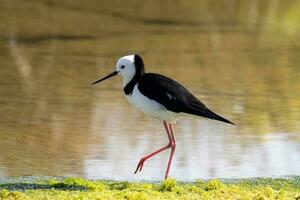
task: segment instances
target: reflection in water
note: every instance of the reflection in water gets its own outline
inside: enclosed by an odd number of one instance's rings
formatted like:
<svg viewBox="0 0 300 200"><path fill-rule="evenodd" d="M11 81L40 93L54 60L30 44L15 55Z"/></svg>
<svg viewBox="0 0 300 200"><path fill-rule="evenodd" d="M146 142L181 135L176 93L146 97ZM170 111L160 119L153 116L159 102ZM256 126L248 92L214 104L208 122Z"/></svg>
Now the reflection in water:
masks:
<svg viewBox="0 0 300 200"><path fill-rule="evenodd" d="M181 82L212 109L237 123L236 127L202 119L183 119L176 127L177 147L170 176L183 180L199 178L224 177L243 177L299 174L300 156L300 71L298 66L300 62L299 11L300 4L294 1L271 1L263 2L254 0L225 2L215 1L201 1L192 3L180 0L176 3L167 1L153 1L149 3L132 0L126 5L118 6L118 1L91 1L84 5L82 0L70 1L12 1L5 1L1 7L0 42L0 124L0 176L38 175L70 175L97 178L161 180L165 170L168 153L163 153L146 162L142 173L133 176L133 172L140 157L165 144L167 140L162 124L146 117L138 111L129 106L122 94L120 77L92 88L90 83L113 69L117 58L128 53L140 53L145 59L147 69L175 78Z"/></svg>

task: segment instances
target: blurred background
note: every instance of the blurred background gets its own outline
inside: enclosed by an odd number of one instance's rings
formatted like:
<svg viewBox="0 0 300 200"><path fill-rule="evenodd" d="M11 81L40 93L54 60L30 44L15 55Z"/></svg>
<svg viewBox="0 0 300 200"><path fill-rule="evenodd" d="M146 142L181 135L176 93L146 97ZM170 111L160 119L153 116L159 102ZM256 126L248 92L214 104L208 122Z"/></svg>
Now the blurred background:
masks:
<svg viewBox="0 0 300 200"><path fill-rule="evenodd" d="M167 143L167 138L161 123L148 117L128 104L121 90L121 78L117 77L94 86L89 85L114 70L116 59L128 54L139 54L143 57L147 71L161 73L179 81L214 111L235 122L237 127L201 118L180 120L176 127L177 146L170 176L182 180L217 178L300 175L300 0L294 0L223 0L145 0L88 0L2 0L0 9L0 176L40 175L45 176L77 176L94 179L104 178L126 180L161 180L164 174L169 153L165 152L147 161L141 174L132 175L140 158Z"/></svg>

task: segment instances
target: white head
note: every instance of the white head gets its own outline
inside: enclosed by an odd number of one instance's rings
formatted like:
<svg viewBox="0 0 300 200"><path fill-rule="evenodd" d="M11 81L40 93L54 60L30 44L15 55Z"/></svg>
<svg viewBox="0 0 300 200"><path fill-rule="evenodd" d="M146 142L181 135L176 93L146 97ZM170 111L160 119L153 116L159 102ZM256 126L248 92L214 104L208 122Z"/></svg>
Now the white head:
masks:
<svg viewBox="0 0 300 200"><path fill-rule="evenodd" d="M113 76L117 75L121 75L123 78L123 87L124 87L130 82L134 81L134 82L139 80L140 78L144 73L144 64L142 58L138 55L128 55L123 57L122 57L117 61L116 66L116 70L110 74L103 78L93 83L94 84L98 83Z"/></svg>
<svg viewBox="0 0 300 200"><path fill-rule="evenodd" d="M134 57L136 56L134 55L129 55L122 57L117 61L116 66L116 71L119 73L117 74L123 76L123 87L131 80L132 80L136 72L135 61Z"/></svg>

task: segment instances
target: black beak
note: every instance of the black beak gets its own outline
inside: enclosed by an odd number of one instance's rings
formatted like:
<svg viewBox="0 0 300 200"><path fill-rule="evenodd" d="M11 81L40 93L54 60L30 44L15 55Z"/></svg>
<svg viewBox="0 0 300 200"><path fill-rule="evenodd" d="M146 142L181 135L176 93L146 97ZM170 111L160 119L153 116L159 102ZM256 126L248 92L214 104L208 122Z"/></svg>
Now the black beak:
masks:
<svg viewBox="0 0 300 200"><path fill-rule="evenodd" d="M115 71L105 77L91 84L92 85L93 85L100 82L105 80L118 74L118 73L119 72Z"/></svg>

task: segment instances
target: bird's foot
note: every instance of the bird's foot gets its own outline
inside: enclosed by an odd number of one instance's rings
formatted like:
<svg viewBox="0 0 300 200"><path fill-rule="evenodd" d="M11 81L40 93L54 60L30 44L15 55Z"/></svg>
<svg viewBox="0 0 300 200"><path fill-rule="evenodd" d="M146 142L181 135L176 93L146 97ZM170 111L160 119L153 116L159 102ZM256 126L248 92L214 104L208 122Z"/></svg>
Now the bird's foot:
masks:
<svg viewBox="0 0 300 200"><path fill-rule="evenodd" d="M138 164L136 169L134 173L135 174L139 171L141 171L144 165L144 162L148 159L161 152L171 147L172 147L172 142L169 143L169 144L157 150L146 156L142 158L141 159Z"/></svg>
<svg viewBox="0 0 300 200"><path fill-rule="evenodd" d="M139 162L136 169L134 173L135 175L139 170L139 173L142 169L144 165L144 163L146 160L146 158L142 158Z"/></svg>

